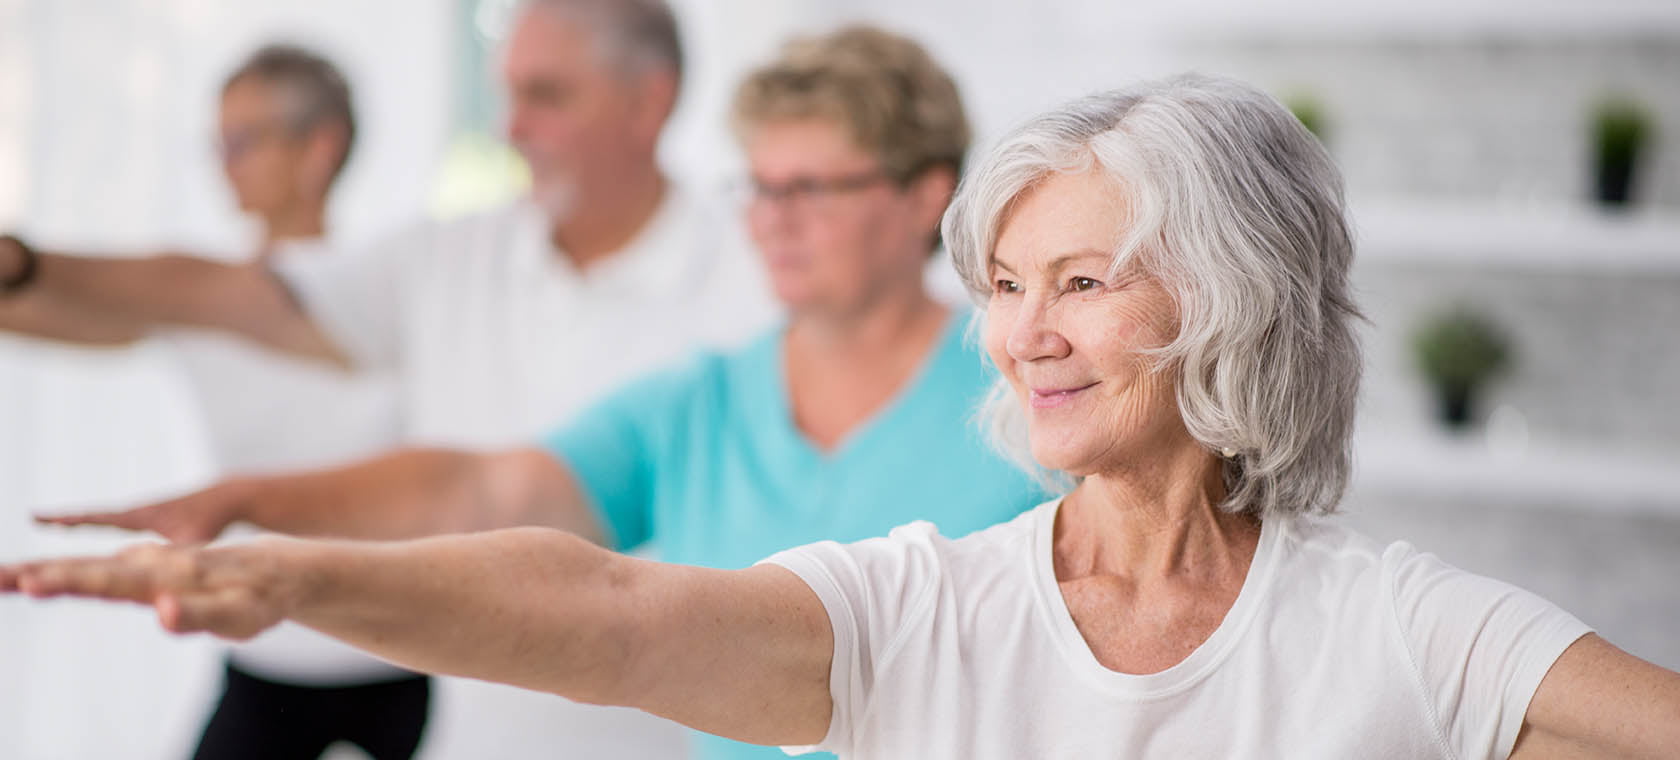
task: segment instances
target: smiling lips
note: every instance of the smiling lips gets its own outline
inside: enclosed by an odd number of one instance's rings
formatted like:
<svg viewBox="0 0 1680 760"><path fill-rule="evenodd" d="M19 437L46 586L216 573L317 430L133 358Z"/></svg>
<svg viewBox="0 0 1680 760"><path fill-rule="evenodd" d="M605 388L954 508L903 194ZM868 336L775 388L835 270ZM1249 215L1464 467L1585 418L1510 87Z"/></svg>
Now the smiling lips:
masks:
<svg viewBox="0 0 1680 760"><path fill-rule="evenodd" d="M1045 409L1057 407L1070 403L1080 394L1099 383L1093 382L1082 386L1062 388L1034 388L1030 390L1030 402L1032 407L1036 409Z"/></svg>

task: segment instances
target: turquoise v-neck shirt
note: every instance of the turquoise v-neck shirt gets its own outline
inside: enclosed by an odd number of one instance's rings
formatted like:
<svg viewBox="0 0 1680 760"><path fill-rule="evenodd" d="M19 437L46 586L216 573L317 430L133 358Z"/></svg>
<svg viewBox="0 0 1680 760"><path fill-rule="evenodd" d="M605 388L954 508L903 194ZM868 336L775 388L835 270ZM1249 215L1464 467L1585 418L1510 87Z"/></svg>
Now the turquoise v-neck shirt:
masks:
<svg viewBox="0 0 1680 760"><path fill-rule="evenodd" d="M656 541L663 561L728 569L745 568L777 551L822 540L849 542L886 534L891 528L919 519L934 522L944 535L957 536L1010 519L1050 497L1031 478L993 453L971 420L997 374L966 339L967 314L956 313L909 384L830 452L818 449L794 426L785 379L782 329L773 330L737 354L703 353L679 368L631 383L544 440L544 448L570 468L617 548L625 550ZM709 760L786 757L778 750L702 736L699 756Z"/></svg>

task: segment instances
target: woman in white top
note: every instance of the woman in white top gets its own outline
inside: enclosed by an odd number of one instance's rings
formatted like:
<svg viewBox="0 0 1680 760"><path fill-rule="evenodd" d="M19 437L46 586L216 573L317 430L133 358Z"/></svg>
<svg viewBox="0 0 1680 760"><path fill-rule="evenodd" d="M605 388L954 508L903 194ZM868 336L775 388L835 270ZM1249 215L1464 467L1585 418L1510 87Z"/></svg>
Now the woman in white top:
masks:
<svg viewBox="0 0 1680 760"><path fill-rule="evenodd" d="M1082 100L1034 120L1005 140L962 188L944 226L962 275L986 307L985 346L1005 377L989 413L1004 441L1020 441L1046 477L1069 485L1067 495L1005 524L953 540L920 523L853 545L818 544L782 553L746 571L715 571L627 559L552 530L526 529L380 545L283 540L231 548L143 547L112 558L50 561L0 568L0 588L149 602L169 629L244 637L291 618L419 669L462 674L647 710L713 732L757 743L818 746L851 757L1674 757L1680 750L1680 676L1623 653L1550 604L1510 586L1460 572L1403 544L1381 547L1329 521L1345 485L1360 360L1346 278L1351 252L1339 177L1326 153L1276 101L1235 81L1186 76Z"/></svg>
<svg viewBox="0 0 1680 760"><path fill-rule="evenodd" d="M189 324L155 323L135 313L124 300L91 291L41 291L31 286L12 293L0 286L0 330L75 343L119 346L155 336L166 340L190 388L216 469L223 475L246 475L343 463L392 446L398 436L396 389L385 372L351 372ZM188 301L213 301L195 279L180 273L219 258L231 259L223 267L266 279L274 271L337 271L344 253L326 242L327 207L332 192L353 152L357 122L350 85L337 66L314 51L290 45L267 45L253 52L224 79L219 99L217 148L228 189L259 234L245 260L191 253L114 257L46 255L46 269L55 271L64 262L154 295ZM223 686L191 757L197 760L255 760L259 758L317 758L334 742L350 742L376 760L408 760L420 746L431 705L431 679L393 666L300 626L286 625L229 649ZM130 265L152 266L158 277L138 276Z"/></svg>

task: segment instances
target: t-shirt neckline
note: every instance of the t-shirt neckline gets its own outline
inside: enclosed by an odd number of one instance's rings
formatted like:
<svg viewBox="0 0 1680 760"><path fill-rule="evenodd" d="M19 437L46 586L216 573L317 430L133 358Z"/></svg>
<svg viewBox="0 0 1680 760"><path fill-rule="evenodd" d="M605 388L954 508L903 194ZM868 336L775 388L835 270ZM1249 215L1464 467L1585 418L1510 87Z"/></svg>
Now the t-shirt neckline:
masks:
<svg viewBox="0 0 1680 760"><path fill-rule="evenodd" d="M942 364L954 353L959 354L969 314L964 310L952 306L934 344L904 385L866 419L842 438L836 446L826 450L819 447L809 439L794 421L785 357L786 324L771 335L769 356L774 380L772 388L780 428L791 444L809 458L822 463L831 463L844 459L897 416L929 385Z"/></svg>
<svg viewBox="0 0 1680 760"><path fill-rule="evenodd" d="M651 215L631 239L610 256L586 269L579 269L551 240L549 218L529 197L520 202L523 230L514 246L537 283L551 278L603 289L615 284L634 282L641 288L660 293L678 292L696 267L710 263L697 260L682 238L693 232L682 225L681 218L691 213L692 198L686 188L674 181L668 181L662 197Z"/></svg>
<svg viewBox="0 0 1680 760"><path fill-rule="evenodd" d="M1165 670L1149 674L1130 674L1113 671L1100 663L1076 626L1056 581L1053 562L1054 523L1063 499L1056 499L1037 508L1034 518L1031 565L1041 622L1047 625L1061 655L1070 668L1095 687L1121 697L1139 700L1163 698L1188 689L1211 674L1235 649L1270 592L1286 529L1281 519L1263 519L1257 547L1239 595L1214 632L1184 659Z"/></svg>

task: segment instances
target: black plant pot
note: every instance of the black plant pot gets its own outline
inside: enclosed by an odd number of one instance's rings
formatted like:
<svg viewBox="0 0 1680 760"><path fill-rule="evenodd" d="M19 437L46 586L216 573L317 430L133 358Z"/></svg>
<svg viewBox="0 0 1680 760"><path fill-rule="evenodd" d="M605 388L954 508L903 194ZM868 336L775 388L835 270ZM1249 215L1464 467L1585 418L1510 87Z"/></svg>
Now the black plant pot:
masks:
<svg viewBox="0 0 1680 760"><path fill-rule="evenodd" d="M1441 422L1451 430L1461 430L1469 427L1473 406L1473 389L1470 385L1448 384L1436 385L1436 394L1438 405L1438 412Z"/></svg>
<svg viewBox="0 0 1680 760"><path fill-rule="evenodd" d="M1636 163L1632 161L1612 160L1601 160L1597 167L1597 199L1601 204L1618 207L1627 206L1631 198L1631 190Z"/></svg>

